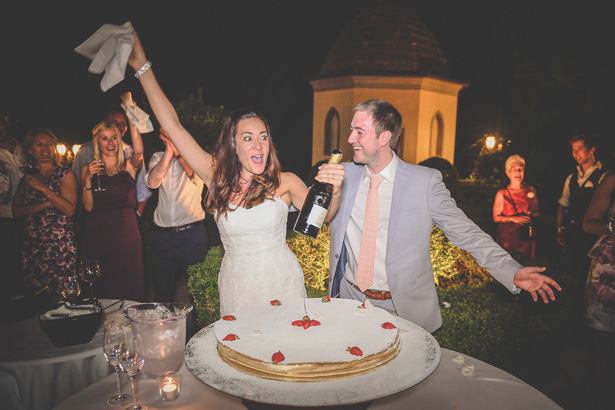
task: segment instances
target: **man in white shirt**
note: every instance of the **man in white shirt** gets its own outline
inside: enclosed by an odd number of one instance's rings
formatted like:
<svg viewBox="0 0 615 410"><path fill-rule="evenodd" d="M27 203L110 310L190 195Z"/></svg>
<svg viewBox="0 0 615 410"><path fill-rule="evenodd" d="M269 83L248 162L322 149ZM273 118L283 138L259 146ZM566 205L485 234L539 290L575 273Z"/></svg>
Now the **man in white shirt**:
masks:
<svg viewBox="0 0 615 410"><path fill-rule="evenodd" d="M601 162L596 159L596 144L593 137L578 135L573 137L569 140L572 150L572 155L577 163L577 170L568 175L565 181L557 213L557 242L563 249L562 267L573 274L576 281L573 290L577 307L576 312L582 313L584 309L584 291L590 263L590 258L586 255L597 240L598 236L585 233L583 229L583 219L595 190L607 172L602 166Z"/></svg>
<svg viewBox="0 0 615 410"><path fill-rule="evenodd" d="M168 302L173 301L188 302L187 293L174 297L178 275L185 279L187 267L203 261L208 251L208 238L204 223L205 214L202 204L202 197L204 183L187 164L162 128L159 135L166 147L164 152L160 151L153 154L149 164L149 170L146 176L147 185L152 189L159 189L157 206L154 213L154 228L150 234L151 250L150 262L154 291L154 302Z"/></svg>

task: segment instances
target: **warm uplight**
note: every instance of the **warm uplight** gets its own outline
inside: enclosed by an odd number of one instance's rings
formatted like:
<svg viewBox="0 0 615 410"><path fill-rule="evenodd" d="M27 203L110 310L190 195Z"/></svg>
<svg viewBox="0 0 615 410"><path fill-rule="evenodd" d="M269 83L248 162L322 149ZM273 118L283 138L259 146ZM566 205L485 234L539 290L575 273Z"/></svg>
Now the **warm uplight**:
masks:
<svg viewBox="0 0 615 410"><path fill-rule="evenodd" d="M76 155L81 146L80 144L76 144L72 146L72 150L75 155Z"/></svg>
<svg viewBox="0 0 615 410"><path fill-rule="evenodd" d="M58 144L56 147L57 152L61 155L63 156L66 152L67 147L63 144Z"/></svg>
<svg viewBox="0 0 615 410"><path fill-rule="evenodd" d="M487 136L485 140L485 147L490 150L494 148L496 143L496 140L494 136Z"/></svg>

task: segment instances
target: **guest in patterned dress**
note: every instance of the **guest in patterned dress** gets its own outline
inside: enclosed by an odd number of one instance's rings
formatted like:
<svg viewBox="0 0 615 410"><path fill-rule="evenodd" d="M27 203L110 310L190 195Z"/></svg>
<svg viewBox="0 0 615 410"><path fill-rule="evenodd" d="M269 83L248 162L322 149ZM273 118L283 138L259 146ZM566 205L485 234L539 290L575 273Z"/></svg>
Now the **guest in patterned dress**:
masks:
<svg viewBox="0 0 615 410"><path fill-rule="evenodd" d="M584 322L591 329L592 375L593 398L596 402L590 408L601 409L611 409L613 405L611 390L615 382L615 172L610 171L602 180L595 191L583 221L583 228L586 233L600 236L588 254L591 260L586 286L586 310Z"/></svg>
<svg viewBox="0 0 615 410"><path fill-rule="evenodd" d="M58 142L56 136L48 129L34 129L26 134L24 141L24 148L29 161L36 166L35 175L25 175L21 180L12 204L13 217L25 217L22 254L23 272L26 285L34 290L49 286L49 292L57 292L60 279L76 273L76 263L77 257L74 227L72 217L75 212L77 201L77 187L75 175L70 169L58 165L60 158L56 148Z"/></svg>
<svg viewBox="0 0 615 410"><path fill-rule="evenodd" d="M532 236L525 235L523 230L531 226L531 219L539 216L538 202L535 189L523 183L525 166L525 161L520 155L511 155L505 163L505 171L510 183L507 187L497 191L493 207L493 221L498 223L496 242L505 249L518 252L530 258L535 258L535 236L532 231Z"/></svg>

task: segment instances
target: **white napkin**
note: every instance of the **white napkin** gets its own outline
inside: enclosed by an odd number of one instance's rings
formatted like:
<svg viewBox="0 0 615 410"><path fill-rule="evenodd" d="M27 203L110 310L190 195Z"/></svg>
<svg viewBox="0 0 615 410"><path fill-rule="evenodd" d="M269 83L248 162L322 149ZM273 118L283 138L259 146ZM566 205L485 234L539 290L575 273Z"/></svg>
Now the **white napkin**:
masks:
<svg viewBox="0 0 615 410"><path fill-rule="evenodd" d="M88 71L95 74L99 74L105 72L100 84L103 93L124 79L127 63L134 44L134 38L131 33L134 29L130 21L120 25L106 24L100 27L96 32L80 45L74 49L75 52L92 60L91 64Z"/></svg>
<svg viewBox="0 0 615 410"><path fill-rule="evenodd" d="M148 133L154 130L153 126L149 118L149 115L137 106L133 100L130 92L125 92L121 97L122 101L123 101L121 105L125 112L131 124L135 126L140 133Z"/></svg>

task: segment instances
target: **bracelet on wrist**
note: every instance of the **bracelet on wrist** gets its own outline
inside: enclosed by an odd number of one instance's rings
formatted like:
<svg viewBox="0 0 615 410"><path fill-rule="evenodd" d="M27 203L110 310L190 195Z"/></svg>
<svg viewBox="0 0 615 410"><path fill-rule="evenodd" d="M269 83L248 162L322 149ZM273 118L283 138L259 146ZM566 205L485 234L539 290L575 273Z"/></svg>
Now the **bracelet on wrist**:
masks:
<svg viewBox="0 0 615 410"><path fill-rule="evenodd" d="M84 186L83 189L85 191L91 191L92 189L92 187L88 187Z"/></svg>
<svg viewBox="0 0 615 410"><path fill-rule="evenodd" d="M152 64L150 60L147 60L145 64L136 72L134 76L138 79L149 70Z"/></svg>
<svg viewBox="0 0 615 410"><path fill-rule="evenodd" d="M49 200L51 196L55 195L56 194L53 192L49 194L46 194L46 196Z"/></svg>

